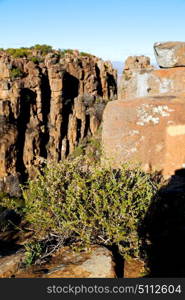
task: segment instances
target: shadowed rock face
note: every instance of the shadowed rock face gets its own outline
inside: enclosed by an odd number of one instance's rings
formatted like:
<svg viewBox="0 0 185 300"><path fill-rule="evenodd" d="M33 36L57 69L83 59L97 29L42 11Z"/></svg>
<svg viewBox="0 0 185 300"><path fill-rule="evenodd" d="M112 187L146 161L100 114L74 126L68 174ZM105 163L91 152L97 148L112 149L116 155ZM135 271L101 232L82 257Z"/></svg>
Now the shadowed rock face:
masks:
<svg viewBox="0 0 185 300"><path fill-rule="evenodd" d="M81 56L79 53L67 54L60 58L57 52L52 52L43 58L43 62L37 64L25 58L13 58L5 52L0 52L0 191L11 191L11 186L7 183L13 180L12 175L17 182L17 178L25 179L29 176L34 176L35 170L44 159L53 159L58 161L65 157L74 150L79 141L89 134L94 134L98 127L101 121L101 114L98 109L97 101L104 105L103 99L110 100L115 99L117 94L116 73L109 62L105 62L93 56ZM12 180L7 181L10 175Z"/></svg>

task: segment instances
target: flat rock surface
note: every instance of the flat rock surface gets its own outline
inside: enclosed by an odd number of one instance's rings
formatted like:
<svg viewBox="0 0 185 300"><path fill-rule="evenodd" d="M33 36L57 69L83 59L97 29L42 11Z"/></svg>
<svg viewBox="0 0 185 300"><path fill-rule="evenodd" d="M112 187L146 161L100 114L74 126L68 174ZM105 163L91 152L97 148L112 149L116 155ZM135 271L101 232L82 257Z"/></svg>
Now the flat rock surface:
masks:
<svg viewBox="0 0 185 300"><path fill-rule="evenodd" d="M35 266L21 270L14 277L29 278L37 277L52 278L115 278L116 276L114 268L114 264L112 255L110 251L103 247L92 247L90 252L75 253L65 246L54 255L50 263L39 266Z"/></svg>
<svg viewBox="0 0 185 300"><path fill-rule="evenodd" d="M2 257L0 259L0 278L8 278L13 276L18 270L24 258L24 256L23 252L19 252L8 256Z"/></svg>
<svg viewBox="0 0 185 300"><path fill-rule="evenodd" d="M103 148L105 156L114 167L119 167L122 163L130 161L136 163L141 163L144 170L146 171L155 170L162 171L163 175L167 177L171 176L176 170L185 167L185 158L184 154L185 144L185 97L168 96L164 97L160 97L151 97L135 99L134 101L116 101L108 103L104 112L102 136Z"/></svg>

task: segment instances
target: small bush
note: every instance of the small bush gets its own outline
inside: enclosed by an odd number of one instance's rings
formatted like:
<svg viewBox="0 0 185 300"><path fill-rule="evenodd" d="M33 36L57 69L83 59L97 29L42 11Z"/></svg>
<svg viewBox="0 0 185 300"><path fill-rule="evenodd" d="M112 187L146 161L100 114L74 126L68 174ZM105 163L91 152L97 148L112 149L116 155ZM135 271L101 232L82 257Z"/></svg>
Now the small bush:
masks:
<svg viewBox="0 0 185 300"><path fill-rule="evenodd" d="M81 57L82 56L91 57L94 56L89 53L84 52L80 52Z"/></svg>
<svg viewBox="0 0 185 300"><path fill-rule="evenodd" d="M25 256L24 263L29 266L30 265L34 263L41 255L43 248L42 249L42 244L38 242L32 242L25 244Z"/></svg>
<svg viewBox="0 0 185 300"><path fill-rule="evenodd" d="M45 56L46 55L50 52L52 52L53 49L52 46L44 44L43 45L37 44L29 48L32 49L39 51L41 55Z"/></svg>
<svg viewBox="0 0 185 300"><path fill-rule="evenodd" d="M10 77L13 79L22 78L24 75L23 71L19 68L17 67L15 67L11 69L10 73Z"/></svg>
<svg viewBox="0 0 185 300"><path fill-rule="evenodd" d="M72 49L58 49L60 56L60 57L64 57L66 53L67 54L68 53L69 54L73 54L74 50Z"/></svg>
<svg viewBox="0 0 185 300"><path fill-rule="evenodd" d="M30 59L29 60L36 64L39 64L40 62L44 62L43 61L40 57L32 56L28 58Z"/></svg>
<svg viewBox="0 0 185 300"><path fill-rule="evenodd" d="M25 217L32 225L37 239L46 239L51 236L61 237L64 244L78 245L77 248L88 248L91 243L103 244L109 246L117 245L121 254L125 257L131 256L138 257L140 249L140 240L138 234L138 227L141 223L158 187L158 183L154 181L152 175L144 173L139 167L132 169L127 165L123 165L120 170L114 170L110 168L91 166L84 169L83 162L83 156L72 161L67 160L60 163L55 163L49 164L39 176L28 182L28 187L23 189L23 193L25 201Z"/></svg>
<svg viewBox="0 0 185 300"><path fill-rule="evenodd" d="M85 145L81 144L77 145L79 146L76 146L74 151L72 152L71 157L72 158L76 158L80 156L85 154Z"/></svg>
<svg viewBox="0 0 185 300"><path fill-rule="evenodd" d="M22 198L14 197L9 196L9 194L1 192L0 195L0 209L1 207L6 208L12 210L13 210L18 213L20 213L21 209L24 206L24 202Z"/></svg>
<svg viewBox="0 0 185 300"><path fill-rule="evenodd" d="M23 213L22 209L24 205L24 203L23 199L15 197L12 197L10 196L6 193L1 192L0 195L0 231L3 232L5 231L14 229L15 230L17 224L20 222L22 213Z"/></svg>
<svg viewBox="0 0 185 300"><path fill-rule="evenodd" d="M30 51L28 50L30 49L26 48L22 47L23 48L10 48L6 49L6 52L11 55L15 58L19 58L26 57L28 56Z"/></svg>

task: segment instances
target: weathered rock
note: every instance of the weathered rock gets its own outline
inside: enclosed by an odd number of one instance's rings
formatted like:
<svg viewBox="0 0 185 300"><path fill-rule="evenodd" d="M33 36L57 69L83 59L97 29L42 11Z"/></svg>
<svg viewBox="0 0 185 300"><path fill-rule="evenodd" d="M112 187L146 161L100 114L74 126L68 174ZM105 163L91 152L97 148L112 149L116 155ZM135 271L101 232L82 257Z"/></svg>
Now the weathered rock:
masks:
<svg viewBox="0 0 185 300"><path fill-rule="evenodd" d="M67 247L65 247L58 251L53 257L50 263L39 266L35 266L24 270L20 270L14 277L28 278L33 277L56 278L115 278L116 276L114 268L114 264L112 255L110 251L103 247L96 246L92 246L91 251L87 252L75 253Z"/></svg>
<svg viewBox="0 0 185 300"><path fill-rule="evenodd" d="M0 258L0 278L9 278L15 274L19 269L20 268L20 264L23 262L24 258L24 253L22 252L18 252L18 253L7 256Z"/></svg>
<svg viewBox="0 0 185 300"><path fill-rule="evenodd" d="M95 134L101 121L101 113L97 112L96 107L98 102L104 103L104 99L111 100L115 99L117 93L116 78L116 72L109 62L105 62L93 56L82 56L76 51L67 54L61 57L57 51L50 52L46 57L42 57L43 62L39 63L34 63L26 58L15 58L1 50L0 55L0 167L0 186L5 190L9 190L6 186L6 177L11 175L25 179L29 176L34 176L37 169L44 159L53 159L58 161L64 158L73 151L75 147L83 138L89 134Z"/></svg>
<svg viewBox="0 0 185 300"><path fill-rule="evenodd" d="M160 67L164 68L181 67L185 67L185 42L169 42L159 43L159 42L154 44L154 51L157 62Z"/></svg>
<svg viewBox="0 0 185 300"><path fill-rule="evenodd" d="M151 68L150 62L150 58L145 56L130 56L126 59L125 64L125 65L124 69L127 70L133 71L137 69L137 70L141 70L149 68Z"/></svg>
<svg viewBox="0 0 185 300"><path fill-rule="evenodd" d="M144 261L134 258L132 258L128 260L125 260L124 265L124 278L139 278L144 276L146 271L145 269L145 265Z"/></svg>
<svg viewBox="0 0 185 300"><path fill-rule="evenodd" d="M180 94L185 93L185 67L180 67L168 69L163 69L155 70L151 67L152 68L148 68L141 70L139 69L124 71L121 82L120 87L119 100L125 100L137 98L142 97L164 95L169 95Z"/></svg>
<svg viewBox="0 0 185 300"><path fill-rule="evenodd" d="M65 266L65 264L57 267L53 269L51 269L45 277L50 278L66 278L64 277L71 278L114 278L116 277L114 269L114 264L113 262L111 253L105 248L97 247L99 248L92 249L92 253L88 254L82 254L77 256L73 258L73 262L68 262Z"/></svg>
<svg viewBox="0 0 185 300"><path fill-rule="evenodd" d="M185 157L184 153L185 145L185 97L165 96L167 97L157 96L159 97L142 98L131 101L115 101L108 103L105 109L103 119L103 127L102 136L103 148L106 158L108 158L114 167L119 167L121 163L131 161L137 163L141 163L145 171L156 170L154 169L161 171L167 177L173 174L176 169L185 167Z"/></svg>
<svg viewBox="0 0 185 300"><path fill-rule="evenodd" d="M138 79L139 74L145 74L152 71L153 67L150 63L150 58L145 56L130 56L126 59L124 68L119 87L119 93L118 95L120 100L127 98L137 97L138 92L137 89L138 89L142 90L143 83L145 83L145 79L143 82L139 82L139 77Z"/></svg>

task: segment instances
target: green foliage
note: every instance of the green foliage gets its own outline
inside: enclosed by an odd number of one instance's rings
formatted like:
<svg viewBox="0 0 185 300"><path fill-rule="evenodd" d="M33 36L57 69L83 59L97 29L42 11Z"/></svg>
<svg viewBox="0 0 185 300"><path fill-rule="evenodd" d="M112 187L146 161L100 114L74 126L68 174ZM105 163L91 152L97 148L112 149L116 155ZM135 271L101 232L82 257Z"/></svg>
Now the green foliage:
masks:
<svg viewBox="0 0 185 300"><path fill-rule="evenodd" d="M88 139L87 145L85 150L86 156L88 161L95 163L99 163L101 158L102 150L101 139L97 133L97 136L93 136ZM99 131L101 130L99 127Z"/></svg>
<svg viewBox="0 0 185 300"><path fill-rule="evenodd" d="M15 211L19 213L20 213L21 210L24 205L24 202L22 198L15 197L11 197L6 193L1 192L0 195L0 209L1 207L10 209Z"/></svg>
<svg viewBox="0 0 185 300"><path fill-rule="evenodd" d="M93 55L89 53L84 52L80 52L80 54L81 56L92 57Z"/></svg>
<svg viewBox="0 0 185 300"><path fill-rule="evenodd" d="M38 63L42 61L41 60L39 57L33 56L28 58L30 59L29 60L36 64L40 64Z"/></svg>
<svg viewBox="0 0 185 300"><path fill-rule="evenodd" d="M42 245L42 243L38 242L34 241L36 242L32 242L25 244L25 258L24 262L26 265L30 265L37 260L37 259L41 257L41 254L43 250Z"/></svg>
<svg viewBox="0 0 185 300"><path fill-rule="evenodd" d="M13 67L10 71L10 77L13 79L22 78L24 75L23 71L19 68L17 67Z"/></svg>
<svg viewBox="0 0 185 300"><path fill-rule="evenodd" d="M62 57L66 56L64 55L68 53L69 54L73 54L73 49L59 49L59 53L61 57Z"/></svg>
<svg viewBox="0 0 185 300"><path fill-rule="evenodd" d="M32 51L35 50L39 52L39 54L44 56L53 50L52 47L52 46L47 45L43 44L45 45L36 44L36 45L29 48L24 47L18 48L9 48L5 50L6 52L15 58L24 58L22 57L29 58L31 57L32 62L34 59L36 63L36 59L40 59L39 58L31 56L32 55Z"/></svg>
<svg viewBox="0 0 185 300"><path fill-rule="evenodd" d="M144 173L139 167L131 168L127 165L123 165L120 170L116 170L106 167L100 167L93 165L84 167L82 156L72 161L68 160L57 163L50 163L37 178L29 180L27 188L24 188L23 193L25 201L25 217L32 225L37 239L47 239L50 235L62 237L64 243L71 241L71 244L76 245L78 249L82 247L88 248L90 244L102 244L110 246L117 245L121 254L125 257L132 256L136 258L139 254L141 242L138 235L138 227L141 223L158 187L158 183L154 181L152 175Z"/></svg>
<svg viewBox="0 0 185 300"><path fill-rule="evenodd" d="M6 214L7 209L13 211L18 215L20 216L23 212L22 207L23 209L24 203L23 199L9 196L7 193L1 192L0 195L0 231L3 232L4 232L11 229L15 227L15 226L8 217L2 217L4 213Z"/></svg>
<svg viewBox="0 0 185 300"><path fill-rule="evenodd" d="M79 144L79 145L75 147L75 149L71 155L72 158L76 158L82 155L84 155L85 151L85 145L81 144Z"/></svg>
<svg viewBox="0 0 185 300"><path fill-rule="evenodd" d="M19 58L26 57L29 55L30 50L27 48L21 47L23 48L10 48L6 49L6 52L15 58Z"/></svg>
<svg viewBox="0 0 185 300"><path fill-rule="evenodd" d="M43 45L37 44L29 48L32 49L39 51L41 55L45 56L46 55L50 52L52 52L53 49L52 46L44 44Z"/></svg>

